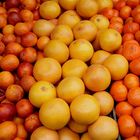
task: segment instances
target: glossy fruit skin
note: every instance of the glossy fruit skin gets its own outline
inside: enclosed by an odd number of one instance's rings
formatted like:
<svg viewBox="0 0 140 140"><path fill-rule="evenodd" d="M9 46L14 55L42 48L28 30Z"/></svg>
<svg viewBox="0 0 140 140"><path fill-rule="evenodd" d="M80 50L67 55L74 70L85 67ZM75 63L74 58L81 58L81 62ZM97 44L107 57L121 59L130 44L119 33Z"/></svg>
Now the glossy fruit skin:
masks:
<svg viewBox="0 0 140 140"><path fill-rule="evenodd" d="M119 132L117 122L111 118L106 116L100 116L96 122L92 124L88 127L88 132L89 136L93 139L102 139L102 135L101 134L105 135L104 136L104 140L115 139L118 137ZM106 127L107 126L109 127Z"/></svg>
<svg viewBox="0 0 140 140"><path fill-rule="evenodd" d="M94 0L93 1L91 0L83 1L85 0L80 0L77 2L76 9L77 13L81 16L85 18L87 18L91 17L96 14L97 14L98 10L98 3Z"/></svg>
<svg viewBox="0 0 140 140"><path fill-rule="evenodd" d="M70 140L80 140L80 139L79 135L68 128L66 127L63 128L58 131L58 132L60 139L61 140L69 139Z"/></svg>
<svg viewBox="0 0 140 140"><path fill-rule="evenodd" d="M14 76L8 71L4 71L0 72L0 88L5 89L10 85L14 83Z"/></svg>
<svg viewBox="0 0 140 140"><path fill-rule="evenodd" d="M127 98L128 98L128 102L132 105L135 106L139 106L140 104L139 100L140 102L140 94L139 96L140 88L138 87L134 87L136 88L133 88L129 90Z"/></svg>
<svg viewBox="0 0 140 140"><path fill-rule="evenodd" d="M30 103L28 99L21 99L18 103L17 101L16 108L18 114L21 118L25 118L32 114L33 113L33 109L34 109L32 104Z"/></svg>
<svg viewBox="0 0 140 140"><path fill-rule="evenodd" d="M87 88L93 91L100 91L104 90L109 86L111 81L111 77L110 73L107 68L100 64L94 64L90 66L89 66L87 70L83 76L83 79L85 84ZM104 84L99 84L99 83L103 83ZM95 83L94 85L92 84ZM96 80L96 84L95 82Z"/></svg>
<svg viewBox="0 0 140 140"><path fill-rule="evenodd" d="M69 45L69 47L70 57L74 59L79 59L85 62L89 61L91 58L94 52L94 49L91 43L85 39L78 39L74 41ZM84 55L83 53L84 50Z"/></svg>
<svg viewBox="0 0 140 140"><path fill-rule="evenodd" d="M114 101L112 97L109 93L105 91L100 91L102 92L96 92L92 95L99 101L100 107L100 115L108 115L113 109L114 105Z"/></svg>
<svg viewBox="0 0 140 140"><path fill-rule="evenodd" d="M20 80L20 84L26 93L27 92L28 92L32 86L36 81L34 77L29 75L27 75L23 76Z"/></svg>
<svg viewBox="0 0 140 140"><path fill-rule="evenodd" d="M127 74L128 70L128 62L122 55L116 54L112 54L114 55L111 55L105 60L103 64L104 64L104 66L108 68L111 74L112 81L113 80L119 80L123 78ZM119 70L117 69L119 66Z"/></svg>
<svg viewBox="0 0 140 140"><path fill-rule="evenodd" d="M36 35L40 37L43 36L49 36L53 30L55 26L53 26L55 25L51 23L51 22L44 19L40 19L36 21L33 26L33 31Z"/></svg>
<svg viewBox="0 0 140 140"><path fill-rule="evenodd" d="M90 138L88 133L86 132L87 133L83 133L82 137L81 135L81 140L91 140L91 138Z"/></svg>
<svg viewBox="0 0 140 140"><path fill-rule="evenodd" d="M20 78L24 76L25 75L32 75L33 69L33 65L27 62L23 62L22 64L21 62L17 70L18 77L20 77Z"/></svg>
<svg viewBox="0 0 140 140"><path fill-rule="evenodd" d="M31 63L35 62L37 57L37 53L35 49L31 47L26 47L28 48L24 48L21 52L20 55L20 59L23 61L30 63ZM32 56L32 57L31 58L31 56Z"/></svg>
<svg viewBox="0 0 140 140"><path fill-rule="evenodd" d="M31 47L35 46L37 42L37 38L36 34L32 33L33 32L29 32L25 34L21 37L21 44L25 47Z"/></svg>
<svg viewBox="0 0 140 140"><path fill-rule="evenodd" d="M137 107L133 109L132 114L133 117L138 125L140 124L140 118L139 120L140 116L140 107Z"/></svg>
<svg viewBox="0 0 140 140"><path fill-rule="evenodd" d="M89 41L93 41L95 38L97 33L97 29L96 25L92 22L87 20L83 20L81 21L74 26L73 31L75 39L85 39Z"/></svg>
<svg viewBox="0 0 140 140"><path fill-rule="evenodd" d="M84 84L82 80L80 78L76 77L73 77L72 76L64 78L58 85L57 88L57 93L58 97L64 100L68 103L70 103L78 96L82 94L84 94L85 90Z"/></svg>
<svg viewBox="0 0 140 140"><path fill-rule="evenodd" d="M66 44L63 42L59 40L50 40L46 45L44 49L44 53L46 57L54 58L55 59L61 64L63 64L66 60L67 62L67 60L69 57L69 50Z"/></svg>
<svg viewBox="0 0 140 140"><path fill-rule="evenodd" d="M16 56L11 54L8 54L2 58L0 65L3 70L7 71L11 71L15 70L18 66L19 64L19 60Z"/></svg>
<svg viewBox="0 0 140 140"><path fill-rule="evenodd" d="M5 50L7 54L12 54L18 56L23 49L23 48L19 43L15 42L10 42L12 43L8 43L6 46Z"/></svg>
<svg viewBox="0 0 140 140"><path fill-rule="evenodd" d="M125 76L124 81L124 85L129 89L137 87L139 87L139 77L132 73L129 73Z"/></svg>
<svg viewBox="0 0 140 140"><path fill-rule="evenodd" d="M25 128L23 124L17 124L17 137L20 137L26 139L28 134L27 135L27 130L26 132Z"/></svg>
<svg viewBox="0 0 140 140"><path fill-rule="evenodd" d="M70 120L68 124L69 128L73 131L77 133L83 133L87 131L88 126L87 125L83 125L78 123L73 120Z"/></svg>
<svg viewBox="0 0 140 140"><path fill-rule="evenodd" d="M96 98L90 95L86 94L82 94L82 95L77 96L72 102L70 105L70 109L73 120L77 122L78 123L86 125L92 124L94 122L98 119L100 111L100 107L99 103ZM87 104L89 108L88 109L83 105L86 104ZM81 107L83 111L81 113L80 111Z"/></svg>
<svg viewBox="0 0 140 140"><path fill-rule="evenodd" d="M128 93L127 89L123 83L123 81L119 80L121 81L116 81L112 84L110 89L110 93L114 99L114 100L118 102L125 101L127 98L127 93Z"/></svg>
<svg viewBox="0 0 140 140"><path fill-rule="evenodd" d="M25 121L24 125L26 130L30 133L34 132L37 128L41 126L41 123L39 119L38 113L34 113L36 114L32 114L25 119Z"/></svg>
<svg viewBox="0 0 140 140"><path fill-rule="evenodd" d="M86 63L85 63L82 61L78 59L71 59L67 61L62 65L62 74L63 78L70 76L78 76L76 77L82 78L84 73L85 73L88 67L87 67ZM79 70L80 68L80 72Z"/></svg>
<svg viewBox="0 0 140 140"><path fill-rule="evenodd" d="M131 116L127 115L123 115L121 116L120 116L118 120L118 124L120 132L121 135L126 138L129 137L133 136L135 132L136 128L136 125L134 120Z"/></svg>
<svg viewBox="0 0 140 140"><path fill-rule="evenodd" d="M133 110L134 109L132 105L131 106L128 102L124 101L119 103L118 103L115 108L116 113L118 117L122 116L123 115L131 115L131 114Z"/></svg>
<svg viewBox="0 0 140 140"><path fill-rule="evenodd" d="M42 105L39 111L39 118L42 124L48 128L52 129L53 130L57 130L62 128L67 124L70 119L70 112L68 104L63 100L59 98L54 98L56 99L52 99ZM51 114L47 112L52 112L52 114ZM52 119L52 115L54 116ZM52 106L51 108L49 107ZM55 107L55 112L54 110ZM60 120L62 121L57 121ZM66 117L63 117L64 116Z"/></svg>
<svg viewBox="0 0 140 140"><path fill-rule="evenodd" d="M62 72L60 64L55 59L51 58L43 58L39 60L35 63L33 70L33 74L35 78L37 81L42 80L50 82L54 84L55 83L61 78L61 74ZM50 67L49 69L47 68Z"/></svg>
<svg viewBox="0 0 140 140"><path fill-rule="evenodd" d="M6 0L5 3L5 5L6 9L15 8L19 6L20 2L20 0Z"/></svg>
<svg viewBox="0 0 140 140"><path fill-rule="evenodd" d="M47 19L53 19L57 17L57 15L58 17L61 11L61 9L59 5L57 5L59 4L53 1L47 1L43 3L40 5L40 7L39 11L42 18Z"/></svg>
<svg viewBox="0 0 140 140"><path fill-rule="evenodd" d="M122 40L120 33L113 29L107 29L105 30L100 34L99 39L100 44L102 49L109 52L112 52L116 50L120 47ZM108 38L112 37L111 38L111 39ZM117 39L117 43L116 41Z"/></svg>
<svg viewBox="0 0 140 140"><path fill-rule="evenodd" d="M29 92L29 99L32 104L37 107L40 108L42 104L50 100L50 99L54 99L56 96L56 89L53 84L49 83L51 82L43 81L39 81L34 84L33 85L30 89Z"/></svg>
<svg viewBox="0 0 140 140"><path fill-rule="evenodd" d="M1 104L0 105L0 123L4 122L5 121L11 120L15 117L16 113L16 109L14 105L13 104L3 103Z"/></svg>
<svg viewBox="0 0 140 140"><path fill-rule="evenodd" d="M11 121L6 121L0 124L0 139L5 140L11 140L15 138L17 133L17 128L15 123Z"/></svg>
<svg viewBox="0 0 140 140"><path fill-rule="evenodd" d="M69 10L60 15L60 17L58 19L58 24L65 24L71 27L72 28L81 20L80 16L73 10Z"/></svg>
<svg viewBox="0 0 140 140"><path fill-rule="evenodd" d="M8 18L7 19L9 24L15 25L19 22L21 22L21 18L19 14L16 12L11 12L8 14Z"/></svg>
<svg viewBox="0 0 140 140"><path fill-rule="evenodd" d="M4 52L5 48L5 46L3 42L1 40L0 42L0 54L2 54Z"/></svg>
<svg viewBox="0 0 140 140"><path fill-rule="evenodd" d="M68 45L73 41L74 37L72 30L68 25L57 25L53 31L52 31L51 35L51 39L56 39L60 40L66 44L67 45Z"/></svg>
<svg viewBox="0 0 140 140"><path fill-rule="evenodd" d="M40 140L38 139L42 138L42 140L46 140L46 138L52 140L59 140L59 136L57 132L53 130L47 128L43 126L42 126L38 128L31 134L31 140Z"/></svg>
<svg viewBox="0 0 140 140"><path fill-rule="evenodd" d="M8 86L8 88L6 90L5 95L6 93L6 97L9 101L13 102L17 102L21 99L23 98L24 94L24 92L21 86L15 84Z"/></svg>

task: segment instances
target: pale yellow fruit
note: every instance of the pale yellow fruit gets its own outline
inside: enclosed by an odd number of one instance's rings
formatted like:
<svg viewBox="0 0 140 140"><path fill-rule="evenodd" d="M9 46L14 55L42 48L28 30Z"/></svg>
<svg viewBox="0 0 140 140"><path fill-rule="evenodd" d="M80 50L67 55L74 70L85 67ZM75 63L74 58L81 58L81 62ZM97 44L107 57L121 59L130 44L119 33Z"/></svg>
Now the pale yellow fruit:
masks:
<svg viewBox="0 0 140 140"><path fill-rule="evenodd" d="M75 59L79 59L85 62L89 61L93 55L94 51L94 49L91 43L85 39L78 39L74 41L70 44L69 49L70 53L70 57Z"/></svg>
<svg viewBox="0 0 140 140"><path fill-rule="evenodd" d="M105 29L109 27L109 21L105 16L98 14L96 16L95 14L92 18L91 16L90 22L91 20L94 24L95 22L95 24L99 30Z"/></svg>
<svg viewBox="0 0 140 140"><path fill-rule="evenodd" d="M64 100L68 103L70 103L78 96L82 94L84 94L85 90L85 87L83 82L80 78L71 76L69 77L64 78L58 85L57 88L57 93L58 97L63 99Z"/></svg>
<svg viewBox="0 0 140 140"><path fill-rule="evenodd" d="M42 124L48 128L52 129L53 130L57 130L62 128L67 124L70 119L70 112L68 104L63 100L59 98L54 98L56 99L52 99L42 105L39 111L39 117Z"/></svg>
<svg viewBox="0 0 140 140"><path fill-rule="evenodd" d="M73 100L70 106L71 115L74 121L75 121L80 124L84 124L86 125L90 124L94 122L98 119L100 112L100 107L99 103L96 98L91 95L85 94L81 94L83 95L80 95Z"/></svg>
<svg viewBox="0 0 140 140"><path fill-rule="evenodd" d="M32 104L37 107L39 107L45 102L46 102L51 99L56 97L56 90L54 86L52 86L54 85L46 81L40 81L38 82L37 82L34 84L33 85L30 89L29 92L29 99Z"/></svg>
<svg viewBox="0 0 140 140"><path fill-rule="evenodd" d="M78 59L71 59L67 61L63 64L62 69L62 75L64 78L70 76L75 76L81 78L82 78L83 74L84 74L88 67L87 64L82 61Z"/></svg>
<svg viewBox="0 0 140 140"><path fill-rule="evenodd" d="M54 58L55 59L61 64L65 62L69 57L69 50L66 44L60 40L50 40L46 45L44 49L44 53L46 57Z"/></svg>

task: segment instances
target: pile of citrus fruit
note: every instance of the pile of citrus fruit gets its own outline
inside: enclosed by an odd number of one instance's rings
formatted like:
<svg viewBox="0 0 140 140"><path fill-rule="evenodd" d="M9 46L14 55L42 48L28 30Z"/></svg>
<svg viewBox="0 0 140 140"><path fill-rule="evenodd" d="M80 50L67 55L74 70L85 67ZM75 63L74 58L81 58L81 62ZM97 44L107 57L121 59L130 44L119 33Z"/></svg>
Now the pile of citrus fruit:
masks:
<svg viewBox="0 0 140 140"><path fill-rule="evenodd" d="M139 80L140 72L140 1L139 0L6 0L0 3L0 97L0 140L116 140L121 135L122 139L129 140L140 140L140 82ZM110 117L114 108L117 117L117 121Z"/></svg>

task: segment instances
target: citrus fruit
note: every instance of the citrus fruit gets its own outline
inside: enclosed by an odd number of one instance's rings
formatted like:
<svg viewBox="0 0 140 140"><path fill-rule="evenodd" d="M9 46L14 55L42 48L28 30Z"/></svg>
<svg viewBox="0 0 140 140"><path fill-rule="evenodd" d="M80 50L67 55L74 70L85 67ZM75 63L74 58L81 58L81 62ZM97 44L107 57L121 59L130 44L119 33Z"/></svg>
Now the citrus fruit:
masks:
<svg viewBox="0 0 140 140"><path fill-rule="evenodd" d="M87 88L93 91L100 91L105 90L109 86L111 81L111 77L110 73L107 68L102 65L98 64L94 64L90 66L89 66L84 75L83 74L83 79L85 84Z"/></svg>
<svg viewBox="0 0 140 140"><path fill-rule="evenodd" d="M97 92L92 95L99 101L100 107L100 115L108 115L113 109L114 105L114 101L112 97L109 93L105 91L100 91L102 92Z"/></svg>
<svg viewBox="0 0 140 140"><path fill-rule="evenodd" d="M117 122L111 118L107 116L100 116L97 121L90 125L88 129L88 133L92 140L113 140L117 139L119 132Z"/></svg>
<svg viewBox="0 0 140 140"><path fill-rule="evenodd" d="M108 68L108 69L110 72L112 80L119 80L123 78L124 78L128 71L128 62L125 57L119 54L113 54L109 56L104 62L105 63L103 63L106 68Z"/></svg>
<svg viewBox="0 0 140 140"><path fill-rule="evenodd" d="M64 78L62 81L61 80L57 87L57 94L59 98L61 98L67 102L67 103L71 103L74 99L76 97L79 95L84 94L85 90L85 87L83 82L80 78L71 76L69 77Z"/></svg>
<svg viewBox="0 0 140 140"><path fill-rule="evenodd" d="M67 61L63 64L62 69L62 74L63 78L70 76L76 76L80 78L82 78L83 74L84 74L88 67L87 64L82 61L78 59L71 59Z"/></svg>
<svg viewBox="0 0 140 140"><path fill-rule="evenodd" d="M69 57L69 50L66 44L60 40L51 40L45 45L44 49L44 53L46 57L54 58L55 59L61 64L65 62Z"/></svg>
<svg viewBox="0 0 140 140"><path fill-rule="evenodd" d="M52 83L56 83L61 77L61 71L62 73L61 67L57 60L56 60L52 58L43 58L39 60L35 63L33 70L33 74L35 78L37 81L44 80Z"/></svg>
<svg viewBox="0 0 140 140"><path fill-rule="evenodd" d="M85 94L81 95L80 95L73 100L70 106L71 115L74 121L80 124L86 124L84 125L90 124L94 122L98 119L100 112L100 107L99 103L96 98L91 95Z"/></svg>
<svg viewBox="0 0 140 140"><path fill-rule="evenodd" d="M34 84L33 85L30 89L29 92L29 99L32 104L37 107L41 107L41 105L45 102L46 102L51 99L56 97L56 90L54 86L52 86L54 85L46 81L39 81Z"/></svg>
<svg viewBox="0 0 140 140"><path fill-rule="evenodd" d="M115 51L116 50L120 47L122 42L122 38L120 33L113 29L106 29L103 31L102 32L99 37L99 40L101 48L106 51L111 52Z"/></svg>
<svg viewBox="0 0 140 140"><path fill-rule="evenodd" d="M70 112L69 107L65 101L59 98L54 98L56 99L52 99L47 102L44 103L41 107L39 111L39 117L42 124L48 128L53 130L57 130L63 128L68 122L70 118Z"/></svg>
<svg viewBox="0 0 140 140"><path fill-rule="evenodd" d="M94 52L94 49L91 43L88 41L84 39L78 39L74 41L70 44L69 49L70 53L70 57L75 59L79 59L85 62L91 59L92 56Z"/></svg>

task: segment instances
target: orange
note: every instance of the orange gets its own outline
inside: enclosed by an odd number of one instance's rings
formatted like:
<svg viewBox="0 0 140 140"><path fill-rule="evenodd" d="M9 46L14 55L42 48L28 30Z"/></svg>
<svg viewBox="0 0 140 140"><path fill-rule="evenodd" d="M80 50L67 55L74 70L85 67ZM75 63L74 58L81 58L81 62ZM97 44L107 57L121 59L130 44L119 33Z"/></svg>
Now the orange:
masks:
<svg viewBox="0 0 140 140"><path fill-rule="evenodd" d="M39 111L39 118L42 124L48 128L53 130L57 130L63 128L68 122L70 118L70 112L68 104L63 100L59 98L54 98L56 99L52 99L47 102L44 103L41 107Z"/></svg>
<svg viewBox="0 0 140 140"><path fill-rule="evenodd" d="M98 64L94 64L90 66L89 66L87 70L83 76L83 79L85 84L87 88L93 91L101 91L107 89L110 84L111 80L111 76L110 73L107 68L102 65Z"/></svg>
<svg viewBox="0 0 140 140"><path fill-rule="evenodd" d="M40 5L39 12L42 18L47 19L53 19L57 17L57 15L58 17L61 11L61 9L58 3L54 1L47 1L45 2L44 2Z"/></svg>
<svg viewBox="0 0 140 140"><path fill-rule="evenodd" d="M66 127L63 128L58 131L59 136L59 140L80 140L80 139L79 135L68 128Z"/></svg>
<svg viewBox="0 0 140 140"><path fill-rule="evenodd" d="M139 137L140 133L140 126L138 126L137 125L136 130L134 135L137 137Z"/></svg>
<svg viewBox="0 0 140 140"><path fill-rule="evenodd" d="M80 78L71 76L65 78L61 81L60 82L57 87L57 93L58 97L64 100L68 103L71 103L74 99L75 98L80 95L83 94L84 94L85 90L85 87L83 82Z"/></svg>
<svg viewBox="0 0 140 140"><path fill-rule="evenodd" d="M114 105L114 101L112 97L109 93L105 91L100 91L102 92L97 92L92 95L99 101L100 107L100 115L108 115L113 109Z"/></svg>
<svg viewBox="0 0 140 140"><path fill-rule="evenodd" d="M74 121L80 124L82 124L86 125L90 124L94 122L98 119L100 112L100 107L99 103L96 98L91 95L85 94L81 94L83 95L80 95L73 100L70 106L71 115Z"/></svg>
<svg viewBox="0 0 140 140"><path fill-rule="evenodd" d="M91 17L90 22L91 20L94 24L95 22L95 24L99 30L108 28L109 26L109 20L104 16L100 14L96 14L98 15L93 15L95 16Z"/></svg>
<svg viewBox="0 0 140 140"><path fill-rule="evenodd" d="M124 79L124 85L129 89L137 87L139 87L139 77L136 75L132 73L130 73L126 75Z"/></svg>
<svg viewBox="0 0 140 140"><path fill-rule="evenodd" d="M81 16L85 18L87 18L91 17L96 14L97 14L98 10L98 5L96 1L97 0L85 0L87 1L83 0L79 0L77 3L76 8L77 13Z"/></svg>
<svg viewBox="0 0 140 140"><path fill-rule="evenodd" d="M40 19L36 21L33 26L33 31L36 35L40 37L41 36L49 36L53 30L55 26L54 25L54 24L49 21L48 21L44 19Z"/></svg>
<svg viewBox="0 0 140 140"><path fill-rule="evenodd" d="M67 45L68 45L72 42L74 37L73 38L73 33L71 29L68 25L57 25L51 34L51 39L56 39L60 40L66 44Z"/></svg>
<svg viewBox="0 0 140 140"><path fill-rule="evenodd" d="M44 50L45 46L49 41L50 40L49 37L45 36L41 36L37 41L37 48L40 50Z"/></svg>
<svg viewBox="0 0 140 140"><path fill-rule="evenodd" d="M137 107L133 109L132 114L133 117L138 125L140 125L140 107Z"/></svg>
<svg viewBox="0 0 140 140"><path fill-rule="evenodd" d="M111 55L109 52L103 50L100 50L96 51L93 55L91 59L91 62L89 63L94 64L103 64L106 59Z"/></svg>
<svg viewBox="0 0 140 140"><path fill-rule="evenodd" d="M88 67L87 64L82 61L78 59L69 59L69 60L65 62L62 66L62 75L64 78L70 76L76 76L80 78L82 78L84 73L85 73Z"/></svg>
<svg viewBox="0 0 140 140"><path fill-rule="evenodd" d="M69 10L65 12L59 16L58 20L58 24L65 24L71 27L72 28L79 22L80 22L81 19L79 15L73 10Z"/></svg>
<svg viewBox="0 0 140 140"><path fill-rule="evenodd" d="M73 131L77 133L82 133L87 131L88 126L87 125L83 125L76 122L74 120L70 120L70 122L68 124L69 128Z"/></svg>
<svg viewBox="0 0 140 140"><path fill-rule="evenodd" d="M104 62L105 63L103 63L106 68L108 68L109 72L110 70L112 80L122 80L120 79L124 78L128 71L128 62L125 57L119 54L113 54L109 56Z"/></svg>
<svg viewBox="0 0 140 140"><path fill-rule="evenodd" d="M87 132L85 133L81 136L81 140L92 140L89 136L89 134Z"/></svg>
<svg viewBox="0 0 140 140"><path fill-rule="evenodd" d="M60 40L51 40L45 45L44 49L44 53L46 57L54 58L55 59L61 64L65 62L69 57L69 50L66 44Z"/></svg>
<svg viewBox="0 0 140 140"><path fill-rule="evenodd" d="M31 134L31 140L37 140L41 138L43 139L41 140L45 140L47 138L51 140L59 140L59 136L57 132L53 130L47 128L43 126L39 127Z"/></svg>
<svg viewBox="0 0 140 140"><path fill-rule="evenodd" d="M130 137L125 139L126 140L139 140L138 137L134 136Z"/></svg>
<svg viewBox="0 0 140 140"><path fill-rule="evenodd" d="M37 107L41 107L42 104L47 101L51 99L56 97L56 90L54 86L50 83L45 81L41 81L37 82L34 84L33 85L30 89L29 92L29 99L32 104Z"/></svg>
<svg viewBox="0 0 140 140"><path fill-rule="evenodd" d="M89 41L93 41L95 38L97 33L97 29L96 25L92 22L88 20L83 20L78 23L73 27L73 31L75 39L85 39Z"/></svg>
<svg viewBox="0 0 140 140"><path fill-rule="evenodd" d="M5 26L4 27L2 30L3 34L14 34L14 26L10 24L8 24Z"/></svg>
<svg viewBox="0 0 140 140"><path fill-rule="evenodd" d="M74 10L78 1L79 0L58 0L58 1L61 6L62 7L66 10Z"/></svg>
<svg viewBox="0 0 140 140"><path fill-rule="evenodd" d="M55 83L61 78L61 72L62 74L61 66L58 62L58 61L52 58L43 58L41 59L40 59L37 61L36 62L33 69L33 74L36 80L38 81L42 80L50 82L54 84Z"/></svg>
<svg viewBox="0 0 140 140"><path fill-rule="evenodd" d="M118 126L116 121L111 118L107 116L100 116L97 120L97 121L92 124L88 127L88 133L92 140L116 140L118 136L119 131L118 130Z"/></svg>
<svg viewBox="0 0 140 140"><path fill-rule="evenodd" d="M128 101L131 105L136 106L140 106L140 87L137 87L133 88L129 90L127 98L128 98Z"/></svg>
<svg viewBox="0 0 140 140"><path fill-rule="evenodd" d="M101 48L106 51L111 52L115 51L116 50L120 48L118 47L120 47L122 42L122 38L120 33L113 29L107 29L103 30L99 37L99 40Z"/></svg>
<svg viewBox="0 0 140 140"><path fill-rule="evenodd" d="M127 96L127 89L125 85L124 85L122 80L118 81L116 81L112 84L110 89L110 93L114 99L114 100L118 102L126 100Z"/></svg>
<svg viewBox="0 0 140 140"><path fill-rule="evenodd" d="M122 116L123 115L131 115L131 114L133 110L133 106L128 103L129 102L124 101L119 103L118 103L115 108L116 113L118 117Z"/></svg>
<svg viewBox="0 0 140 140"><path fill-rule="evenodd" d="M112 8L113 7L113 3L112 0L97 0L98 5L99 7L99 11L101 11L106 8Z"/></svg>
<svg viewBox="0 0 140 140"><path fill-rule="evenodd" d="M70 44L69 49L70 53L70 57L75 59L79 59L85 62L89 61L91 58L94 52L94 50L92 44L88 41L84 39L78 39L74 41Z"/></svg>
<svg viewBox="0 0 140 140"><path fill-rule="evenodd" d="M125 137L126 138L130 137L134 135L136 129L136 125L134 119L129 115L123 115L119 117L118 122L119 129L121 136Z"/></svg>

